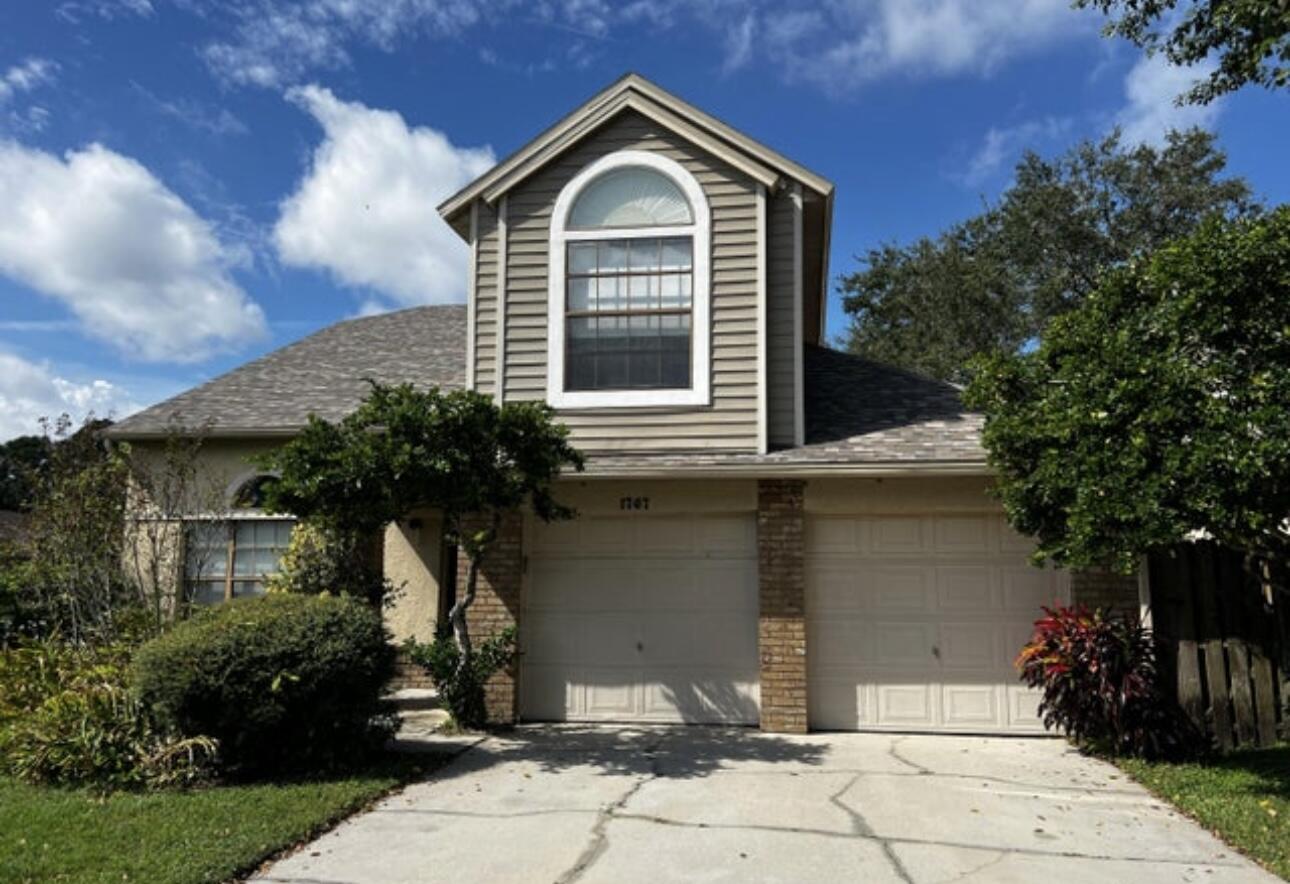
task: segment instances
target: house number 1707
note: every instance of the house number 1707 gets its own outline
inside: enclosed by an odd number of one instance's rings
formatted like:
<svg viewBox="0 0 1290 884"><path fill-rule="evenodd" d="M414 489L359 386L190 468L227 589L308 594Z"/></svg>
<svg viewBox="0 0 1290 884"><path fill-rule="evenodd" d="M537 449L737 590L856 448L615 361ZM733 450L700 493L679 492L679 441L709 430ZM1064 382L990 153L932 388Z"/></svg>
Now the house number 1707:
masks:
<svg viewBox="0 0 1290 884"><path fill-rule="evenodd" d="M620 510L627 511L645 511L649 510L650 498L641 496L628 496L620 498Z"/></svg>

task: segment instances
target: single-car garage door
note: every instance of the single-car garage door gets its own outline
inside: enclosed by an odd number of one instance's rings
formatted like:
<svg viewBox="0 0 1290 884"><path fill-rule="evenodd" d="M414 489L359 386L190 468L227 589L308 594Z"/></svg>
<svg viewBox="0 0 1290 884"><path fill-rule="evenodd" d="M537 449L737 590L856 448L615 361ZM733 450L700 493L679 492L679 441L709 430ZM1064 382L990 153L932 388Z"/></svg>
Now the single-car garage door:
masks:
<svg viewBox="0 0 1290 884"><path fill-rule="evenodd" d="M755 525L753 515L653 515L639 513L623 517L587 517L550 525L533 523L521 634L521 717L529 720L688 722L693 723L755 723L758 719L757 590Z"/></svg>
<svg viewBox="0 0 1290 884"><path fill-rule="evenodd" d="M1044 606L1067 599L1067 578L1051 569L1038 570L1026 561L1032 545L993 515L929 515L919 516L808 517L807 526L807 593L810 725L815 728L909 730L1023 734L1043 730L1036 715L1037 696L1019 683L1012 663Z"/></svg>

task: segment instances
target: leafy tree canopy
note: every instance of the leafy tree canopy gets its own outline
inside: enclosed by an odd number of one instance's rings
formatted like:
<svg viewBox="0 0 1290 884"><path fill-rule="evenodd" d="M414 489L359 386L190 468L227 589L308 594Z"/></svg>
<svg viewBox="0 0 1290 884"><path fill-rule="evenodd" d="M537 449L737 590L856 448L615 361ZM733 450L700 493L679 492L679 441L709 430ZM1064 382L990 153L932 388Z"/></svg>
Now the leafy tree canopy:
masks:
<svg viewBox="0 0 1290 884"><path fill-rule="evenodd" d="M1184 103L1206 104L1220 96L1252 83L1275 89L1290 84L1290 3L1285 0L1110 0L1075 0L1076 7L1094 7L1112 18L1105 29L1108 36L1120 36L1151 52L1162 51L1174 65L1192 66L1216 56L1216 68L1178 99Z"/></svg>
<svg viewBox="0 0 1290 884"><path fill-rule="evenodd" d="M1102 273L1191 230L1211 213L1240 217L1257 211L1245 180L1224 175L1226 159L1210 133L1197 129L1171 133L1164 148L1125 145L1117 132L1099 142L1085 142L1052 161L1029 152L1016 167L1014 183L994 205L934 238L924 238L906 246L888 245L870 251L863 259L864 268L842 279L843 304L851 319L846 346L858 354L956 382L967 380L967 364L973 356L998 350L1012 353L1036 338L1049 319L1076 306L1097 286Z"/></svg>
<svg viewBox="0 0 1290 884"><path fill-rule="evenodd" d="M267 508L347 531L375 532L421 505L440 509L451 529L459 532L466 517L507 511L527 504L544 520L570 515L552 495L552 483L566 465L581 468L582 458L567 441L567 429L553 422L551 409L540 403L508 403L498 408L489 397L470 391L417 390L410 385L387 386L374 383L368 397L357 410L336 424L314 417L297 437L262 460L260 464L278 476L264 488Z"/></svg>
<svg viewBox="0 0 1290 884"><path fill-rule="evenodd" d="M583 456L567 442L568 429L554 421L551 408L535 401L497 405L488 397L472 391L417 390L410 385L388 386L373 383L371 391L357 411L335 424L313 417L298 437L260 461L279 477L265 487L267 508L291 513L343 537L374 533L420 506L440 510L449 535L461 545L469 560L466 590L449 616L460 651L459 672L465 677L471 667L471 646L464 613L474 599L480 563L497 534L503 514L527 504L544 521L572 517L573 511L553 498L553 483L565 467L582 468Z"/></svg>
<svg viewBox="0 0 1290 884"><path fill-rule="evenodd" d="M1038 557L1074 567L1109 563L1131 572L1141 554L1203 529L1222 543L1283 564L1290 549L1286 518L1290 511L1290 207L1282 207L1259 219L1209 219L1191 235L1161 249L1153 258L1112 271L1080 307L1052 322L1035 352L998 355L981 360L968 391L968 404L985 412L984 442L999 476L998 491L1014 528L1038 538Z"/></svg>

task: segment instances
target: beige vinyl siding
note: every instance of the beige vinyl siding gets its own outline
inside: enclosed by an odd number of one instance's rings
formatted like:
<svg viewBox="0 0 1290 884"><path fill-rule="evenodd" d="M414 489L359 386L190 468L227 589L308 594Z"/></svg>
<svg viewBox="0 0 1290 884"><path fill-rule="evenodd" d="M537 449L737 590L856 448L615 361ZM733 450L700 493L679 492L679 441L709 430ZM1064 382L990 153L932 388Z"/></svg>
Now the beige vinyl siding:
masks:
<svg viewBox="0 0 1290 884"><path fill-rule="evenodd" d="M497 265L499 246L496 209L481 201L478 208L478 233L479 241L475 277L475 346L474 350L475 366L475 389L491 395L494 391L496 371Z"/></svg>
<svg viewBox="0 0 1290 884"><path fill-rule="evenodd" d="M807 191L803 216L803 309L804 315L803 332L805 341L814 344L827 345L820 335L821 323L822 291L826 283L822 276L822 253L827 244L825 224L826 218L825 201L817 195Z"/></svg>
<svg viewBox="0 0 1290 884"><path fill-rule="evenodd" d="M639 114L629 111L615 118L508 194L506 400L545 400L546 374L549 221L554 202L563 186L586 165L607 154L627 149L656 151L684 165L704 188L712 212L712 406L704 408L683 408L561 411L559 419L571 427L575 444L585 451L756 450L757 419L756 184L742 173Z"/></svg>
<svg viewBox="0 0 1290 884"><path fill-rule="evenodd" d="M784 189L771 198L768 208L768 260L767 271L768 321L767 383L768 437L772 448L790 447L794 442L795 395L794 296L794 214L796 209L789 191Z"/></svg>

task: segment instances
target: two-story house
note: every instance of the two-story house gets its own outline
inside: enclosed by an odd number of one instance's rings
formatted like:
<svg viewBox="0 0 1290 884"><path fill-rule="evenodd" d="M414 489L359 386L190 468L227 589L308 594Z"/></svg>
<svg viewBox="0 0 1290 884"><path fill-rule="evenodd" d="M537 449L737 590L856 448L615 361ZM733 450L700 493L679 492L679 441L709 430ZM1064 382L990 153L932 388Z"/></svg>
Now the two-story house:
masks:
<svg viewBox="0 0 1290 884"><path fill-rule="evenodd" d="M954 387L828 349L823 340L833 188L827 180L636 75L614 83L442 204L441 215L470 247L467 305L422 308L343 322L119 423L113 433L147 446L173 416L211 426L209 469L225 471L230 502L255 475L244 458L297 432L310 412L337 419L360 401L366 379L475 389L502 401L550 402L588 458L588 469L560 486L580 518L550 526L517 511L487 566L472 616L477 634L518 624L522 655L516 670L490 684L490 711L497 719L760 724L770 730L884 729L1003 733L1037 731L1036 698L1019 684L1011 664L1042 606L1070 599L1137 604L1134 584L1031 567L1029 542L1009 529L992 497L978 418L964 410ZM386 568L405 591L390 616L395 632L426 636L454 593L454 551L444 546L435 513L424 511L386 531ZM214 538L189 530L189 550L228 549L226 564L191 589L210 601L259 591L290 526L251 507Z"/></svg>

